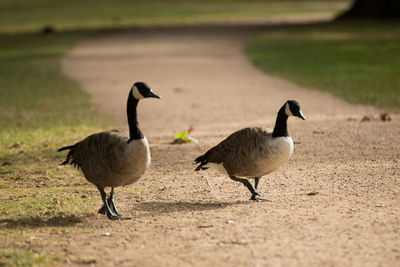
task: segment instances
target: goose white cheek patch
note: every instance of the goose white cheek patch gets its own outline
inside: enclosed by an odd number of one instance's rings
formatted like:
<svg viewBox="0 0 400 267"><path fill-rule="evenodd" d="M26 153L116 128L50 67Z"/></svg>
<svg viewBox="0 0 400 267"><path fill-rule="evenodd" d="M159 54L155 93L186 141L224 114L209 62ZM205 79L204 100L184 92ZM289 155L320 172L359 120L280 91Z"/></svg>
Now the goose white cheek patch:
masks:
<svg viewBox="0 0 400 267"><path fill-rule="evenodd" d="M144 98L137 88L138 87L134 86L132 92L132 93L134 97L134 98L139 99L140 99Z"/></svg>
<svg viewBox="0 0 400 267"><path fill-rule="evenodd" d="M286 103L285 108L285 114L288 116L293 116L292 112L291 111L288 103Z"/></svg>

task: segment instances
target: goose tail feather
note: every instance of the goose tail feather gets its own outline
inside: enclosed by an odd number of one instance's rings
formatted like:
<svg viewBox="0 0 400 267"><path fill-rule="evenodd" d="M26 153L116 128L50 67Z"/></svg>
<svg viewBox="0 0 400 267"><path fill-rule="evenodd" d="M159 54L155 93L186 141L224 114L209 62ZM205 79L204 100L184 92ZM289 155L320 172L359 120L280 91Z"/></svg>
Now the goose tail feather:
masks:
<svg viewBox="0 0 400 267"><path fill-rule="evenodd" d="M64 165L69 164L69 159L70 158L66 157L68 158L59 165Z"/></svg>
<svg viewBox="0 0 400 267"><path fill-rule="evenodd" d="M66 146L58 149L57 152L60 152L65 150L69 150L73 148L75 146L73 145L69 145L71 146Z"/></svg>
<svg viewBox="0 0 400 267"><path fill-rule="evenodd" d="M65 161L63 161L60 165L60 166L63 165L71 164L72 162L71 157L72 159L71 150L74 146L75 145L69 145L71 146L66 146L61 148L56 151L59 152L66 150L70 150L67 155Z"/></svg>
<svg viewBox="0 0 400 267"><path fill-rule="evenodd" d="M205 155L205 154L198 157L194 160L195 165L196 164L200 163L200 165L195 168L195 171L203 170L208 169L208 167L204 167L208 162L205 156Z"/></svg>

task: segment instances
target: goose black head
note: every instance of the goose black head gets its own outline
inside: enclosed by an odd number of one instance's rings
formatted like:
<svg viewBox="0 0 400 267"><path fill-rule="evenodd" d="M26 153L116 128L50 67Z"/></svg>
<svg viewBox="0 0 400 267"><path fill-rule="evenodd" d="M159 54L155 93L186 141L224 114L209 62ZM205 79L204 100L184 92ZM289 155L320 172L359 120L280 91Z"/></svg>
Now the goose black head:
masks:
<svg viewBox="0 0 400 267"><path fill-rule="evenodd" d="M161 97L156 94L155 94L147 84L143 82L137 82L132 86L131 91L132 95L135 99L139 100L139 99L152 97L153 98L159 98Z"/></svg>
<svg viewBox="0 0 400 267"><path fill-rule="evenodd" d="M300 109L300 107L299 103L295 100L288 100L285 105L285 114L288 116L295 116L300 118L304 120L305 120L305 118Z"/></svg>

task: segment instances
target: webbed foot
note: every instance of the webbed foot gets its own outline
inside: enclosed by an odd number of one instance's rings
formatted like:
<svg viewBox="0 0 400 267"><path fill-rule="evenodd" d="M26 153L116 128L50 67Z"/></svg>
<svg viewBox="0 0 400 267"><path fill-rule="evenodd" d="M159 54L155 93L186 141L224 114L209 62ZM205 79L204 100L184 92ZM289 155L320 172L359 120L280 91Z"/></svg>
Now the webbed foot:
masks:
<svg viewBox="0 0 400 267"><path fill-rule="evenodd" d="M252 197L248 200L252 201L263 202L270 202L272 201L267 199L261 198L260 199L259 194L255 194L257 195L252 195Z"/></svg>

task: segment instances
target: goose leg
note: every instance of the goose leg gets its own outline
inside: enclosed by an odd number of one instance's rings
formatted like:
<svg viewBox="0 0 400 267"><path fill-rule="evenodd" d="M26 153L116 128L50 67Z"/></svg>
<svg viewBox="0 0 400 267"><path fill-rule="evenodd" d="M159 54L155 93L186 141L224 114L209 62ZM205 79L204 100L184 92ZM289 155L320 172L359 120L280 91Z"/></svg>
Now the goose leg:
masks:
<svg viewBox="0 0 400 267"><path fill-rule="evenodd" d="M251 200L255 200L259 202L265 201L269 201L269 200L262 198L260 198L256 196L257 197L252 196ZM255 177L255 186L254 186L256 190L257 190L260 179L260 177Z"/></svg>
<svg viewBox="0 0 400 267"><path fill-rule="evenodd" d="M116 215L111 211L110 206L106 197L106 193L105 193L104 189L98 186L99 187L97 187L100 192L101 196L102 199L105 207L106 213L109 219L116 220L126 220L131 218L123 217Z"/></svg>
<svg viewBox="0 0 400 267"><path fill-rule="evenodd" d="M112 187L111 190L110 195L107 201L108 201L110 207L113 212L114 213L119 216L121 215L119 214L114 202L114 187Z"/></svg>
<svg viewBox="0 0 400 267"><path fill-rule="evenodd" d="M103 203L103 205L98 211L98 213L105 215L106 215L106 207L104 205Z"/></svg>
<svg viewBox="0 0 400 267"><path fill-rule="evenodd" d="M228 176L233 180L239 182L240 182L247 187L252 194L251 200L257 200L257 196L259 196L259 194L255 188L253 186L247 179L241 178L236 177L232 175L233 176Z"/></svg>
<svg viewBox="0 0 400 267"><path fill-rule="evenodd" d="M254 186L256 190L257 190L260 178L259 177L255 177L255 186Z"/></svg>
<svg viewBox="0 0 400 267"><path fill-rule="evenodd" d="M120 215L117 210L114 201L114 189L112 186L109 198L107 200L109 206L111 211L115 214L119 216L121 216ZM106 215L106 207L103 205L98 211L98 213L105 215Z"/></svg>

